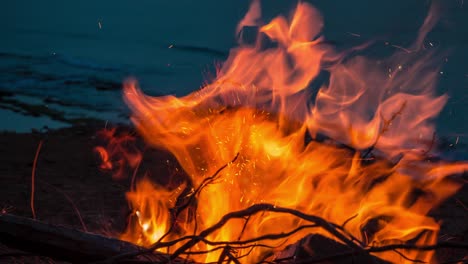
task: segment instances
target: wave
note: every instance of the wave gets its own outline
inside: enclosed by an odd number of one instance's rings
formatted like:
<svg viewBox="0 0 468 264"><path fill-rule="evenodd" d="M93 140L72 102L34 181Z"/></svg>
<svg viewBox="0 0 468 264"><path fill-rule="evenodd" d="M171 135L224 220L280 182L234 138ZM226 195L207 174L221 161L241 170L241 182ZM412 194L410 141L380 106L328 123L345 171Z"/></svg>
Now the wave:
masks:
<svg viewBox="0 0 468 264"><path fill-rule="evenodd" d="M18 60L19 63L26 61L30 63L52 64L61 64L77 68L84 69L94 70L99 71L113 71L115 72L124 70L122 66L110 65L103 64L89 60L84 59L65 54L55 53L45 54L30 54L10 52L0 52L0 59Z"/></svg>
<svg viewBox="0 0 468 264"><path fill-rule="evenodd" d="M214 56L215 57L222 58L226 58L229 54L229 52L212 48L208 47L199 46L185 45L176 44L172 44L168 46L170 47L169 48L177 50L195 53L201 53Z"/></svg>
<svg viewBox="0 0 468 264"><path fill-rule="evenodd" d="M122 69L122 67L120 67L109 65L100 64L89 60L82 59L64 54L52 53L51 55L51 59L55 60L63 64L79 68L92 70L105 71L111 71L115 72L123 70Z"/></svg>

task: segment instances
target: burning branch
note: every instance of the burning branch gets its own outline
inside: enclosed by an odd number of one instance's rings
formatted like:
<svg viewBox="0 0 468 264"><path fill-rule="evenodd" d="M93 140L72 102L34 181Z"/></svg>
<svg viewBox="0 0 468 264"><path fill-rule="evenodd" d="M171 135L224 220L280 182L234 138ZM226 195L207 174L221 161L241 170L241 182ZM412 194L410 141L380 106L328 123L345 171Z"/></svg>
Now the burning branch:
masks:
<svg viewBox="0 0 468 264"><path fill-rule="evenodd" d="M402 244L393 244L385 246L380 246L363 248L362 251L368 253L372 253L392 251L396 252L404 258L409 259L403 255L395 250L400 249L414 250L421 251L428 251L440 249L445 248L457 249L461 249L468 250L468 243L464 243L458 242L459 243L451 242L440 242L436 244L432 245L424 245ZM350 250L345 252L341 252L333 255L321 257L315 257L303 259L293 263L320 263L326 261L330 261L346 257L356 256L356 251ZM287 258L276 259L273 261L266 263L280 263L286 261L290 261L295 257L285 257ZM424 261L416 260L410 260L413 262L425 263Z"/></svg>
<svg viewBox="0 0 468 264"><path fill-rule="evenodd" d="M339 252L335 255L322 257L317 257L301 260L294 263L315 263L332 260L345 257L390 251L394 251L399 249L423 251L429 251L443 248L464 249L468 250L468 244L464 243L446 242L442 242L432 245L396 244L381 246L363 246L365 242L359 241L355 241L355 238L350 238L343 228L338 225L329 222L317 216L305 214L297 210L275 206L271 204L257 204L239 211L228 213L212 226L202 231L197 236L185 236L175 240L167 242L157 242L149 249L118 255L111 258L106 261L108 263L117 262L126 258L148 253L158 249L173 246L182 241L189 240L177 249L173 254L169 256L170 261L178 258L182 255L189 255L206 254L221 250L224 250L220 255L218 263L231 262L238 263L239 257L233 257L231 250L259 247L266 247L274 249L275 248L258 243L267 240L275 240L287 238L303 229L310 228L321 228L328 232L331 236L344 243L350 250L343 252ZM248 217L261 212L266 212L283 213L292 215L308 222L315 223L310 225L303 225L289 232L274 234L269 234L247 240L231 241L210 241L205 237L222 228L228 221L232 219ZM217 247L206 251L187 251L200 242ZM280 263L285 261L292 260L293 257L274 259L267 263ZM418 260L411 260L417 263Z"/></svg>
<svg viewBox="0 0 468 264"><path fill-rule="evenodd" d="M284 263L294 259L295 263L315 263L382 252L393 251L405 257L402 253L395 251L399 249L421 251L428 251L446 248L468 250L468 243L446 242L441 242L433 245L393 244L382 246L361 246L363 242L354 242L339 226L314 215L308 215L293 209L279 207L269 204L257 204L240 211L229 213L214 225L195 236L187 236L168 242L158 242L150 249L140 248L132 244L118 240L104 237L62 227L53 226L29 219L5 214L0 216L0 237L3 242L25 252L8 252L4 254L0 254L0 258L23 256L45 256L65 260L72 260L101 261L98 263L126 263L131 260L136 263L150 263L154 261L161 263L181 263L180 255L195 255L208 254L222 249L218 263L240 263L240 259L246 257L254 248L259 247L269 248L273 250L280 246L273 247L259 243L262 241L283 239L287 238L303 229L312 228L322 228L335 238L342 242L348 249L329 256L314 256L310 258L295 259L296 256L290 256L267 261L263 259L262 263ZM213 232L223 227L229 220L253 215L262 212L269 212L290 214L314 224L300 226L290 232L264 235L251 239L235 241L211 241L205 238ZM171 255L153 252L157 249L172 246L183 240L189 240ZM204 251L187 251L200 241L217 247ZM250 249L247 253L241 256L235 256L237 250ZM410 260L414 262L422 262L418 260Z"/></svg>
<svg viewBox="0 0 468 264"><path fill-rule="evenodd" d="M341 225L334 224L318 216L306 213L290 208L280 207L266 203L256 204L242 210L227 213L218 222L198 233L196 224L192 235L186 235L170 241L163 241L174 229L180 214L191 206L198 207L194 202L205 187L220 179L222 171L237 160L240 154L238 153L230 162L217 169L213 175L204 179L197 188L193 189L188 195L179 196L183 204L174 206L171 210L173 222L169 229L159 240L148 248L116 255L106 260L106 263L118 262L141 255L145 255L164 248L172 248L172 254L167 257L167 262L177 259L181 256L185 256L209 254L219 251L218 263L232 262L239 263L239 259L246 257L256 247L270 248L272 252L279 249L293 235L304 229L319 228L324 230L333 238L339 241L350 250L340 251L335 255L324 257L315 255L313 259L308 259L303 263L311 263L349 256L368 256L373 253L392 251L404 258L413 262L420 262L420 260L409 258L396 250L400 249L420 251L434 250L439 248L450 247L450 245L444 243L423 247L411 244L395 244L383 246L367 246L367 242L358 239L345 229L346 224L359 215L356 214L349 218ZM242 240L242 236L250 222L251 217L262 212L266 212L282 214L288 214L310 223L306 225L300 225L291 231L279 233L271 233L248 239ZM229 241L215 241L208 239L209 236L220 231L231 219L244 219L245 221L237 240ZM404 103L400 109L390 119L386 121L381 133L386 133L391 122L406 108ZM196 251L191 250L200 242L213 247L209 250ZM260 243L269 240L282 240L279 246L271 246ZM251 250L241 256L235 256L238 250L244 250L249 249ZM279 258L270 262L277 263L289 260L287 258ZM466 244L457 244L457 248L467 249ZM178 248L174 249L177 244Z"/></svg>
<svg viewBox="0 0 468 264"><path fill-rule="evenodd" d="M200 185L192 192L187 196L185 197L189 199L186 202L180 206L173 208L174 212L174 219L177 219L181 212L186 209L191 205L194 200L205 187L212 183L217 179L218 179L220 172L221 172L228 166L236 161L239 156L240 153L237 153L235 157L228 163L227 163L218 169L213 175L209 177L204 179ZM166 233L168 234L172 230L170 230ZM159 240L161 241L165 236L164 236Z"/></svg>
<svg viewBox="0 0 468 264"><path fill-rule="evenodd" d="M176 206L170 210L173 212L173 223L169 229L158 241L159 242L168 236L173 230L177 222L177 219L181 213L191 205L192 205L196 198L204 188L215 181L218 177L221 171L222 171L228 166L236 161L239 156L238 152L235 157L228 163L219 168L213 175L209 177L204 179L200 185L190 193L184 196L185 201L182 205ZM196 232L195 228L194 232ZM154 250L157 248L153 249ZM195 227L196 228L196 224Z"/></svg>
<svg viewBox="0 0 468 264"><path fill-rule="evenodd" d="M314 227L319 226L335 237L354 249L359 250L360 246L356 244L344 234L338 230L336 225L333 225L321 218L313 215L308 215L296 210L281 207L277 207L271 204L257 204L243 210L232 212L227 214L218 222L209 228L203 231L197 236L192 238L185 244L180 247L170 256L172 260L199 242L205 239L208 235L221 228L231 219L239 218L243 218L263 211L268 212L285 213L293 215L309 222L315 223ZM253 242L265 239L274 239L287 237L291 234L286 234L282 234L272 238L268 235L264 237L259 238L248 241L224 242L224 244L239 244Z"/></svg>

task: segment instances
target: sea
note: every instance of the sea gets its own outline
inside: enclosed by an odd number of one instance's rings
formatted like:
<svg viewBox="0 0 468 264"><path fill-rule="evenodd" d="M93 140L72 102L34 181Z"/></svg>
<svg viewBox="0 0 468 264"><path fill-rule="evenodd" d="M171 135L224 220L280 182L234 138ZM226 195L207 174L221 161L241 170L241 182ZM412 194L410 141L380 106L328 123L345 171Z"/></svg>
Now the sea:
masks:
<svg viewBox="0 0 468 264"><path fill-rule="evenodd" d="M81 0L77 1L49 0L15 0L2 2L0 12L0 131L30 132L65 127L80 123L95 122L129 123L129 111L122 99L122 82L128 78L137 78L144 93L155 96L172 94L182 96L201 88L206 81L213 77L216 65L227 59L230 49L237 45L236 26L248 9L250 0L180 0L176 1L164 0ZM341 47L349 47L372 41L377 48L373 55L386 55L410 44L414 39L428 12L431 0L403 0L385 1L363 0L348 1L338 0L313 0L309 2L320 10L324 19L324 35L327 41ZM468 4L461 0L441 1L440 21L427 36L425 43L428 49L437 49L447 54L439 73L438 94L449 94L449 101L436 121L438 134L455 159L468 159L467 149L468 139L468 88ZM291 0L261 0L263 16L265 23L280 13L288 17L297 2Z"/></svg>

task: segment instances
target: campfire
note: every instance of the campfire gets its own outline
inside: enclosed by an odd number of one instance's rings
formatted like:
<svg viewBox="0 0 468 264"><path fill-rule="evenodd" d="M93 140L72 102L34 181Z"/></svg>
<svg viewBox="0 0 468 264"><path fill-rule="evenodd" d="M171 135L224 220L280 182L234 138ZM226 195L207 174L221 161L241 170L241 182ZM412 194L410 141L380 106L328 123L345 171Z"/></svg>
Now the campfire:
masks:
<svg viewBox="0 0 468 264"><path fill-rule="evenodd" d="M133 184L126 195L131 210L126 229L118 238L139 246L137 250L109 257L116 262L141 255L162 254L166 262L188 261L200 263L327 263L353 258L359 263L436 263L435 249L442 247L468 248L463 244L440 243L438 239L440 223L427 214L457 192L464 185L458 176L468 170L468 163L445 161L437 158L434 120L447 102L447 95L436 95L436 89L440 56L431 49L424 49L425 36L436 23L436 16L432 8L412 46L396 50L393 55L382 58L372 58L362 55L370 43L351 48L340 49L328 42L322 34L323 20L318 10L306 3L299 3L290 17L279 16L266 23L262 22L259 2L255 0L237 28L239 46L231 50L228 59L217 70L215 79L207 82L203 88L183 97L168 96L152 97L144 94L133 78L124 83L123 96L132 113L131 120L148 147L166 150L175 157L183 170L183 176L173 182L166 174L168 184L158 183L138 168L145 154L132 136L119 134L113 129L102 131L99 136L107 142L95 148L102 161L101 168L112 172L115 178L130 178Z"/></svg>

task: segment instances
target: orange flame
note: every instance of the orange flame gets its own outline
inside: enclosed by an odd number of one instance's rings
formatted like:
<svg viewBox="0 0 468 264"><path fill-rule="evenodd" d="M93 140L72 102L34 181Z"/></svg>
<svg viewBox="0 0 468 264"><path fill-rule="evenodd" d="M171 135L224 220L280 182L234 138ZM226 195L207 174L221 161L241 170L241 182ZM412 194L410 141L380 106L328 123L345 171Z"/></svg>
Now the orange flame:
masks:
<svg viewBox="0 0 468 264"><path fill-rule="evenodd" d="M136 138L127 132L119 133L114 128L110 129L104 129L98 132L98 137L105 142L104 146L98 146L93 149L99 155L101 162L100 169L107 171L111 171L114 179L121 179L126 177L125 173L127 168L132 169L138 166L142 159L142 153L135 145Z"/></svg>
<svg viewBox="0 0 468 264"><path fill-rule="evenodd" d="M169 241L189 235L197 234L218 222L225 215L263 202L319 216L330 222L344 225L347 231L368 246L410 241L417 244L432 244L436 242L439 224L427 215L429 211L458 190L460 185L448 180L446 176L467 171L467 163L429 163L424 160L434 133L432 120L441 110L448 97L434 95L437 74L432 54L416 50L411 53L398 53L380 62L336 52L323 43L322 30L323 22L319 12L309 4L299 3L292 18L278 17L259 28L259 37L254 45L243 44L232 50L228 59L219 70L216 80L201 90L181 98L167 96L154 98L143 94L133 79L124 84L124 98L133 111L132 121L149 144L171 151L190 177L194 187L202 185L213 175L218 175L196 195L196 213L177 216L172 211L183 188L171 190L155 185L145 178L127 196L134 210L134 220L123 236L127 240L147 246L158 241ZM289 214L265 212L244 219L228 220L222 228L205 236L207 241L236 241L253 239L267 234L288 232L304 225L305 221ZM320 228L300 230L287 238L261 241L265 245L282 248L313 232L335 238ZM251 253L248 248L237 250L238 256L247 255L242 261L250 263L263 259L272 249L257 246ZM260 8L256 1L240 26L258 24ZM431 261L435 253L401 250L408 258ZM410 262L393 251L375 254L384 259L397 263ZM211 262L219 260L220 250L208 254L190 255L197 261ZM345 148L315 140L320 134L349 146ZM330 75L317 92L311 83L318 82L321 71ZM383 157L365 162L361 153L370 150ZM211 250L217 246L199 242L191 250ZM167 249L171 254L182 245L183 241ZM429 31L423 28L417 42ZM176 232L170 227L177 224ZM425 25L434 25L426 20Z"/></svg>

